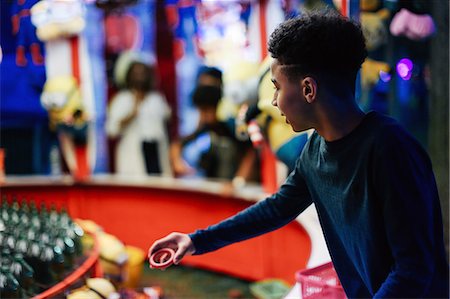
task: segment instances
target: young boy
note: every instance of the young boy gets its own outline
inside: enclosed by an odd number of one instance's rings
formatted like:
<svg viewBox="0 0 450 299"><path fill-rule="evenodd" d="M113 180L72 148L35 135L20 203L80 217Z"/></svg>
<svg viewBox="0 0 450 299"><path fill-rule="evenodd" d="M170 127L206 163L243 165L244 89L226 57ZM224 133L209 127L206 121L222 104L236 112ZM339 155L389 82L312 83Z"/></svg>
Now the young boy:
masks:
<svg viewBox="0 0 450 299"><path fill-rule="evenodd" d="M269 43L269 51L274 59L271 70L275 92L273 102L295 131L316 129L296 163L296 167L276 194L217 224L190 234L173 233L155 242L149 250L150 254L161 248L170 247L176 250L175 263L179 263L185 254L201 254L277 229L293 220L313 202L316 206L332 260L346 294L351 298L448 298L449 290L448 264L444 247L440 202L430 160L425 151L395 120L375 112L363 113L355 102L355 77L367 54L361 28L352 21L330 11L302 16L282 23L272 34Z"/></svg>

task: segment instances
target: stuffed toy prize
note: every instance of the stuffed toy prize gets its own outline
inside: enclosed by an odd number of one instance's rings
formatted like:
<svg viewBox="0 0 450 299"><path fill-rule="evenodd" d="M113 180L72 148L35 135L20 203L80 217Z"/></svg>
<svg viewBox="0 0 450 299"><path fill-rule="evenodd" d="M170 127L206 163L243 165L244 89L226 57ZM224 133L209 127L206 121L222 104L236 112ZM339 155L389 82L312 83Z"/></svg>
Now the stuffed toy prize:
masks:
<svg viewBox="0 0 450 299"><path fill-rule="evenodd" d="M394 17L390 25L390 32L395 36L404 36L412 40L418 41L423 40L431 36L435 31L435 25L433 20L431 16L427 14L416 14L406 9L407 8L402 8Z"/></svg>
<svg viewBox="0 0 450 299"><path fill-rule="evenodd" d="M381 72L388 73L390 72L390 67L387 63L367 58L362 65L361 72L361 84L363 88L370 88L374 86L378 81L380 78L380 74Z"/></svg>
<svg viewBox="0 0 450 299"><path fill-rule="evenodd" d="M88 117L83 106L80 91L77 83L74 77L70 76L59 76L48 79L44 86L44 90L41 96L41 103L48 111L50 129L56 131L57 133L64 159L68 166L71 173L76 180L83 180L88 177L90 170L88 159L87 147L88 143Z"/></svg>
<svg viewBox="0 0 450 299"><path fill-rule="evenodd" d="M41 96L41 103L45 107L49 114L50 128L54 130L61 124L72 124L78 126L82 126L87 122L87 117L84 112L84 108L82 103L81 94L77 83L74 77L70 76L59 76L57 77L51 78L46 81L43 92Z"/></svg>
<svg viewBox="0 0 450 299"><path fill-rule="evenodd" d="M388 33L385 22L390 16L390 11L387 9L381 9L375 12L361 11L360 17L361 19L361 25L366 42L367 50L371 51L375 50L387 42Z"/></svg>
<svg viewBox="0 0 450 299"><path fill-rule="evenodd" d="M116 292L115 288L111 282L106 279L102 278L88 278L86 281L86 285L80 288L74 290L67 295L66 299L84 299L88 298L93 299L97 299L110 298L111 295Z"/></svg>
<svg viewBox="0 0 450 299"><path fill-rule="evenodd" d="M85 26L84 16L86 11L82 0L42 0L34 5L31 9L32 22L37 28L36 34L41 41L47 41L77 35L82 32Z"/></svg>
<svg viewBox="0 0 450 299"><path fill-rule="evenodd" d="M256 103L257 99L258 69L259 68L258 63L247 61L240 61L235 63L224 72L224 97L218 107L218 118L222 120L236 117L238 111L238 107L245 103L250 104Z"/></svg>

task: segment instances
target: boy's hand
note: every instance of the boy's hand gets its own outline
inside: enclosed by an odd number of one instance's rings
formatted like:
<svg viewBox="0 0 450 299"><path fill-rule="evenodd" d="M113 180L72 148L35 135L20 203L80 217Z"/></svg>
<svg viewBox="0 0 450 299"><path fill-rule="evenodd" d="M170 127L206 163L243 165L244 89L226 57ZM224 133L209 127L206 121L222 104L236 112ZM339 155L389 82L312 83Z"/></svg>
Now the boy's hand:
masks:
<svg viewBox="0 0 450 299"><path fill-rule="evenodd" d="M195 252L195 248L190 237L186 234L174 232L165 237L158 240L153 243L148 252L148 259L153 254L159 250L163 248L170 248L175 250L174 264L178 264L182 259L186 255L190 255ZM163 270L169 266L160 269Z"/></svg>

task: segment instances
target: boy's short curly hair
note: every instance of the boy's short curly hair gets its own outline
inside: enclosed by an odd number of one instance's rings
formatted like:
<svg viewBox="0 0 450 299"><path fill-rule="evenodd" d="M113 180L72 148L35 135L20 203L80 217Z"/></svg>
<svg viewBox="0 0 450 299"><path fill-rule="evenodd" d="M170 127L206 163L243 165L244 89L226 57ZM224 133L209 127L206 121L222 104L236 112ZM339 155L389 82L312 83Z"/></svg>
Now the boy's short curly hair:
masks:
<svg viewBox="0 0 450 299"><path fill-rule="evenodd" d="M286 21L280 24L271 35L268 46L268 50L273 58L277 59L280 64L293 67L286 67L285 74L291 79L308 73L317 74L333 74L348 78L354 82L356 75L367 55L364 37L360 25L354 21L343 16L337 12L332 10L322 10L303 15Z"/></svg>

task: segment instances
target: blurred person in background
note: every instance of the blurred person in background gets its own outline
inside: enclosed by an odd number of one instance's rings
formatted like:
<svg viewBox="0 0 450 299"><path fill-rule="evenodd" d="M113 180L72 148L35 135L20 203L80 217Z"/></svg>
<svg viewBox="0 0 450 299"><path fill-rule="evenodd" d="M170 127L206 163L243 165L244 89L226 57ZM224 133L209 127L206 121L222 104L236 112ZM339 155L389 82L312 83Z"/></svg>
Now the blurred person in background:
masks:
<svg viewBox="0 0 450 299"><path fill-rule="evenodd" d="M115 154L115 163L116 173L123 175L158 175L171 176L172 173L169 160L169 140L167 130L167 125L171 112L164 95L157 90L157 83L154 65L151 64L151 60L141 53L129 52L124 52L116 62L115 71L115 79L121 90L112 98L108 111L106 126L108 137L119 138Z"/></svg>
<svg viewBox="0 0 450 299"><path fill-rule="evenodd" d="M192 94L192 103L197 109L199 116L198 124L196 130L191 134L172 142L170 151L173 170L176 176L183 176L195 174L209 178L223 180L224 184L221 193L226 196L231 194L236 190L245 186L248 181L259 181L259 173L258 157L249 140L240 142L235 136L235 119L230 117L220 117L220 111L223 107L223 75L221 70L216 67L203 65L199 69L196 80L196 85ZM200 145L197 150L201 152L196 165L190 165L183 157L183 152L193 141Z"/></svg>
<svg viewBox="0 0 450 299"><path fill-rule="evenodd" d="M228 181L222 190L225 194L229 194L233 192L233 181L236 188L241 187L248 180L254 178L256 156L249 141L243 142L236 139L233 126L235 121L226 122L218 120L217 115L217 109L222 97L222 89L216 85L203 85L199 84L195 89L192 95L192 101L199 113L199 121L197 129L191 134L180 139L171 145L171 157L174 171L178 175L192 174L196 171L206 178L221 179ZM203 140L206 145L204 150L200 155L196 170L192 167L183 159L182 152L183 148L193 142Z"/></svg>

